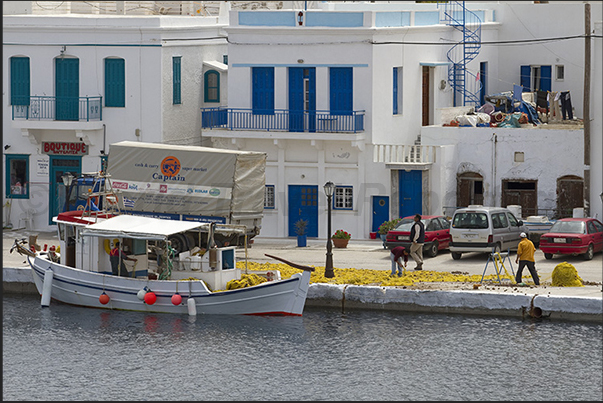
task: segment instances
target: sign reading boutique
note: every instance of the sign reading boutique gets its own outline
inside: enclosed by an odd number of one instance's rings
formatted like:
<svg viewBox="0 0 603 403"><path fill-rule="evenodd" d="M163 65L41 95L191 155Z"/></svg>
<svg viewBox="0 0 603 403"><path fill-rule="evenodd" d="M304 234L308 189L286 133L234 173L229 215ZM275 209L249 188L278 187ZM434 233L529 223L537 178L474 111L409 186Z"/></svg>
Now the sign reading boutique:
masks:
<svg viewBox="0 0 603 403"><path fill-rule="evenodd" d="M49 155L70 155L79 156L88 155L89 148L85 143L79 142L42 142L42 153Z"/></svg>

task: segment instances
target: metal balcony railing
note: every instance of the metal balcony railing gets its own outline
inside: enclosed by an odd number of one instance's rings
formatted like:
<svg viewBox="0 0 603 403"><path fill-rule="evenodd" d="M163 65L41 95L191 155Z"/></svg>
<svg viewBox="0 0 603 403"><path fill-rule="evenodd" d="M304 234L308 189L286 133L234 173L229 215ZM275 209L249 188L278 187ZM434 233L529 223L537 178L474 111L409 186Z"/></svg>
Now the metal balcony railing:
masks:
<svg viewBox="0 0 603 403"><path fill-rule="evenodd" d="M269 110L260 110L233 108L202 108L202 127L206 129L221 128L232 130L284 131L291 132L314 132L333 133L338 132L355 133L364 131L364 119L365 111L296 111L279 109Z"/></svg>
<svg viewBox="0 0 603 403"><path fill-rule="evenodd" d="M19 101L20 105L12 105L12 119L41 120L72 121L98 121L102 120L102 96L84 97L65 97L43 96L31 96L26 99Z"/></svg>

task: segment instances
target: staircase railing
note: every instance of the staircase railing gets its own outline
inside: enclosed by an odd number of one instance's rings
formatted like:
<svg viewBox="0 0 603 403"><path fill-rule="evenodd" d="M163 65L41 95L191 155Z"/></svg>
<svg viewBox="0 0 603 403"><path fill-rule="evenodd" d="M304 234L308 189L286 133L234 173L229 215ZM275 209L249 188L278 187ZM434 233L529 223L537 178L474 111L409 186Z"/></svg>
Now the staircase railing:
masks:
<svg viewBox="0 0 603 403"><path fill-rule="evenodd" d="M464 106L473 104L476 107L480 105L480 93L482 86L479 76L467 69L468 63L474 59L479 53L481 46L481 20L478 15L469 10L465 6L465 1L450 1L443 3L438 3L438 6L443 5L443 12L441 16L441 21L461 32L463 36L463 40L455 44L447 53L447 58L451 62L448 72L448 80L454 91L454 106L457 106L457 98L456 93L460 95Z"/></svg>

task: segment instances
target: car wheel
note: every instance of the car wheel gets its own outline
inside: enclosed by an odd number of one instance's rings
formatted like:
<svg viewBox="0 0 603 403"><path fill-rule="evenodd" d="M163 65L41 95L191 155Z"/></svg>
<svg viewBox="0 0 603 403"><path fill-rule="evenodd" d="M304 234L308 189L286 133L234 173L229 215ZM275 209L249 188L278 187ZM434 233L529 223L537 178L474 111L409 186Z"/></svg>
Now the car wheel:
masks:
<svg viewBox="0 0 603 403"><path fill-rule="evenodd" d="M501 251L501 247L500 244L496 244L493 250L493 253L498 253L499 255Z"/></svg>
<svg viewBox="0 0 603 403"><path fill-rule="evenodd" d="M436 257L438 253L438 248L439 246L437 241L435 241L429 245L428 246L427 252L428 256L432 257Z"/></svg>
<svg viewBox="0 0 603 403"><path fill-rule="evenodd" d="M594 249L592 243L588 248L586 253L583 256L585 260L592 260L594 256Z"/></svg>
<svg viewBox="0 0 603 403"><path fill-rule="evenodd" d="M462 254L458 252L451 252L452 258L455 260L460 260Z"/></svg>
<svg viewBox="0 0 603 403"><path fill-rule="evenodd" d="M545 259L550 260L552 259L553 255L552 253L544 253Z"/></svg>

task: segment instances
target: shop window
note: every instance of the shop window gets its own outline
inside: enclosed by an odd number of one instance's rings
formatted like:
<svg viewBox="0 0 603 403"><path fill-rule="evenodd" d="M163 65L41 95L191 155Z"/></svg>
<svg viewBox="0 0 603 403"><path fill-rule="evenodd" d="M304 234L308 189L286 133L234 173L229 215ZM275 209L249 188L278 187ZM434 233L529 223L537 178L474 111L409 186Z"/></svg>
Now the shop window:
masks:
<svg viewBox="0 0 603 403"><path fill-rule="evenodd" d="M14 198L25 199L29 198L29 155L6 155L6 183L11 185L6 186L6 198Z"/></svg>

